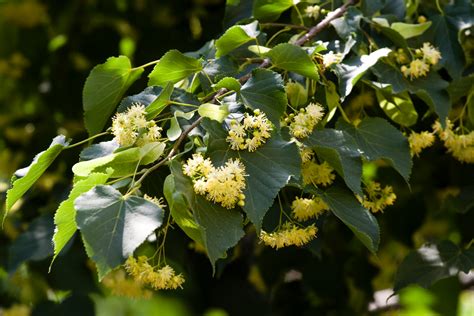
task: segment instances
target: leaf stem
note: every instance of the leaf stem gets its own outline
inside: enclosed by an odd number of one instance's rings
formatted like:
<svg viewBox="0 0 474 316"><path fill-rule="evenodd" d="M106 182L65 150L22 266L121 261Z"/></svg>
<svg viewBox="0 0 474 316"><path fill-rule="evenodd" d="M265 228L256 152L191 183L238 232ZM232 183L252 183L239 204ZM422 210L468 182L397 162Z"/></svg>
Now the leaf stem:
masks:
<svg viewBox="0 0 474 316"><path fill-rule="evenodd" d="M190 107L199 108L199 106L197 105L186 103L179 102L170 100L171 101L168 101L169 104L173 104L183 106Z"/></svg>
<svg viewBox="0 0 474 316"><path fill-rule="evenodd" d="M159 60L152 61L137 67L133 68L132 70L140 69L141 68L145 68L149 66L157 64L160 60L158 59Z"/></svg>
<svg viewBox="0 0 474 316"><path fill-rule="evenodd" d="M64 148L67 149L68 149L76 147L85 143L89 142L89 141L102 136L109 134L109 132L104 132L97 134L88 138L78 142L70 145Z"/></svg>
<svg viewBox="0 0 474 316"><path fill-rule="evenodd" d="M287 28L298 29L308 31L311 29L303 25L288 24L284 23L268 22L270 23L265 23L259 24L263 27L283 27Z"/></svg>

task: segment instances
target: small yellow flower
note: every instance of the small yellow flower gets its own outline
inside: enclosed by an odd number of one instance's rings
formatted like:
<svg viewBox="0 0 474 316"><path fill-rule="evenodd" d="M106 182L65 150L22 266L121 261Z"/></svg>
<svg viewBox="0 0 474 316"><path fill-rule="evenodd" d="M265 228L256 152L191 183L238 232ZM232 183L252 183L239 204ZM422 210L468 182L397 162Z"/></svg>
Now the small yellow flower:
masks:
<svg viewBox="0 0 474 316"><path fill-rule="evenodd" d="M203 195L210 201L221 204L224 207L229 209L234 208L236 204L243 207L245 196L242 191L246 188L245 177L245 167L239 159L229 159L224 166L215 168L209 158L204 159L201 154L194 154L183 167L183 173L193 179L193 187L196 194Z"/></svg>
<svg viewBox="0 0 474 316"><path fill-rule="evenodd" d="M141 147L149 143L158 141L161 136L162 128L156 125L155 121L148 121L146 118L145 106L140 103L133 103L131 107L125 112L116 114L112 121L112 132L120 146L129 146L136 145Z"/></svg>
<svg viewBox="0 0 474 316"><path fill-rule="evenodd" d="M143 288L144 284L135 280L136 279L127 278L124 270L120 269L109 273L108 275L103 278L101 282L106 288L110 289L113 295L129 297L130 298L151 298L152 294L150 290Z"/></svg>
<svg viewBox="0 0 474 316"><path fill-rule="evenodd" d="M422 77L426 76L430 69L429 68L429 64L428 64L423 60L419 59L415 59L410 63L410 67L408 69L408 73L410 77L410 79ZM404 75L406 76L405 72Z"/></svg>
<svg viewBox="0 0 474 316"><path fill-rule="evenodd" d="M456 134L453 129L453 123L447 119L446 127L444 130L441 125L438 121L433 125L433 129L438 135L440 139L444 142L444 146L448 149L448 152L452 154L453 157L462 162L469 163L474 163L474 131L472 131L467 134Z"/></svg>
<svg viewBox="0 0 474 316"><path fill-rule="evenodd" d="M374 213L378 212L382 212L388 205L393 205L396 199L396 196L391 186L386 186L382 188L380 184L373 181L369 181L364 189L366 194L361 198L357 196L362 205L369 210Z"/></svg>
<svg viewBox="0 0 474 316"><path fill-rule="evenodd" d="M29 306L21 304L15 304L10 307L11 308L0 310L2 312L1 315L6 316L27 316L31 315L31 309Z"/></svg>
<svg viewBox="0 0 474 316"><path fill-rule="evenodd" d="M271 124L264 113L257 109L256 109L253 116L245 112L244 118L242 123L235 121L231 121L230 127L226 141L230 143L231 150L247 150L250 152L254 152L270 138L273 129Z"/></svg>
<svg viewBox="0 0 474 316"><path fill-rule="evenodd" d="M335 178L334 169L326 162L319 164L312 160L302 164L302 168L303 184L311 184L325 186L331 185Z"/></svg>
<svg viewBox="0 0 474 316"><path fill-rule="evenodd" d="M156 270L148 264L148 258L141 256L137 260L132 257L128 258L125 264L125 269L133 278L136 282L145 284L150 286L157 290L166 289L173 289L182 288L182 285L185 281L184 277L180 274L176 275L174 269L168 265L166 265Z"/></svg>
<svg viewBox="0 0 474 316"><path fill-rule="evenodd" d="M145 199L155 204L159 207L163 209L166 207L166 203L165 205L164 200L161 196L161 198L152 197L146 194L142 197Z"/></svg>
<svg viewBox="0 0 474 316"><path fill-rule="evenodd" d="M273 248L278 249L289 246L294 245L299 247L305 245L316 237L317 229L314 224L311 225L304 228L299 227L293 224L286 222L281 228L274 232L268 233L262 230L260 235L260 239L264 244Z"/></svg>
<svg viewBox="0 0 474 316"><path fill-rule="evenodd" d="M417 155L415 156L419 156L419 155L423 149L427 148L433 145L435 139L433 134L429 132L425 131L424 131L420 133L418 133L412 132L408 138L411 154L412 156Z"/></svg>
<svg viewBox="0 0 474 316"><path fill-rule="evenodd" d="M294 137L299 138L304 138L308 136L313 130L316 125L322 118L324 114L324 110L320 104L311 103L305 108L300 110L300 112L291 119L291 123L289 124L290 132Z"/></svg>
<svg viewBox="0 0 474 316"><path fill-rule="evenodd" d="M436 49L429 43L425 42L422 48L420 49L423 55L423 60L428 63L432 65L436 65L439 61L441 58L441 53Z"/></svg>
<svg viewBox="0 0 474 316"><path fill-rule="evenodd" d="M324 212L329 210L329 206L319 197L313 197L312 199L295 197L297 198L292 202L291 208L293 212L293 217L300 221L304 221L312 218L316 218Z"/></svg>

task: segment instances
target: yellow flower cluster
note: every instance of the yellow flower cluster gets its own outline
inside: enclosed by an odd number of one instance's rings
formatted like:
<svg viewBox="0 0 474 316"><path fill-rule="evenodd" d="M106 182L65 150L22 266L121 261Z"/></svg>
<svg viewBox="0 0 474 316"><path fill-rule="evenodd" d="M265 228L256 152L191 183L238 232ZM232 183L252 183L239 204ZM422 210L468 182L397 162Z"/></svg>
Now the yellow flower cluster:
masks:
<svg viewBox="0 0 474 316"><path fill-rule="evenodd" d="M156 125L155 120L148 121L146 118L145 106L138 102L132 105L126 112L116 114L112 122L112 132L114 135L117 142L122 146L131 146L133 145L142 146L148 143L158 141L161 136L162 128Z"/></svg>
<svg viewBox="0 0 474 316"><path fill-rule="evenodd" d="M434 131L438 134L439 138L443 141L445 146L452 155L453 157L462 162L470 163L474 163L474 130L467 134L456 134L453 129L453 124L448 119L444 130L441 125L437 120L433 126Z"/></svg>
<svg viewBox="0 0 474 316"><path fill-rule="evenodd" d="M324 110L320 104L310 103L306 108L302 108L297 115L290 114L289 118L286 119L289 123L290 132L294 137L299 138L303 138L308 136L313 130L316 125L322 118L324 114Z"/></svg>
<svg viewBox="0 0 474 316"><path fill-rule="evenodd" d="M297 198L291 204L292 214L294 218L300 221L304 221L313 218L317 218L324 212L329 210L329 206L319 197L313 197L312 199L295 197Z"/></svg>
<svg viewBox="0 0 474 316"><path fill-rule="evenodd" d="M306 244L312 240L316 237L317 229L314 224L303 228L287 222L275 232L269 233L262 230L260 235L260 239L264 244L273 248L277 249L293 245L298 246L302 246Z"/></svg>
<svg viewBox="0 0 474 316"><path fill-rule="evenodd" d="M176 275L174 269L167 264L156 271L148 262L148 258L145 256L141 256L136 259L133 257L128 258L125 264L125 268L128 274L132 276L134 280L140 283L148 285L157 290L166 289L173 289L182 288L182 284L185 282L184 277L180 274Z"/></svg>
<svg viewBox="0 0 474 316"><path fill-rule="evenodd" d="M433 145L435 138L433 134L429 132L425 131L424 131L420 133L413 132L409 135L408 139L411 153L412 156L417 155L415 156L419 156L419 155L423 149L427 148Z"/></svg>
<svg viewBox="0 0 474 316"><path fill-rule="evenodd" d="M302 164L302 172L303 182L305 185L309 184L325 186L331 185L335 178L334 170L326 161L321 164L316 163L313 159Z"/></svg>
<svg viewBox="0 0 474 316"><path fill-rule="evenodd" d="M129 297L130 298L147 298L147 299L152 297L152 292L144 287L143 288L144 284L133 279L127 278L125 271L123 269L119 269L110 273L102 279L101 283L107 288L110 289L113 295Z"/></svg>
<svg viewBox="0 0 474 316"><path fill-rule="evenodd" d="M374 213L378 212L382 212L388 205L393 205L396 199L396 196L391 186L386 186L382 188L380 184L380 183L372 181L366 184L364 198L357 197L364 207Z"/></svg>
<svg viewBox="0 0 474 316"><path fill-rule="evenodd" d="M245 114L242 123L234 120L230 123L230 127L226 141L230 143L231 149L236 150L248 150L249 152L253 152L270 138L272 129L272 126L265 114L258 109L254 110L254 115Z"/></svg>
<svg viewBox="0 0 474 316"><path fill-rule="evenodd" d="M29 306L21 304L15 304L10 307L11 308L0 310L0 315L7 316L27 316L31 315L31 310Z"/></svg>
<svg viewBox="0 0 474 316"><path fill-rule="evenodd" d="M245 195L243 193L245 186L245 167L239 159L229 159L224 166L215 168L209 158L204 159L201 154L193 154L192 158L189 159L183 167L183 173L193 179L193 183L194 191L200 195L205 195L206 199L220 204L224 207L230 209L234 208L236 203L240 206L244 206Z"/></svg>
<svg viewBox="0 0 474 316"><path fill-rule="evenodd" d="M429 43L425 42L422 48L416 50L416 56L419 57L411 61L409 67L405 65L401 66L401 70L404 76L412 80L415 78L426 76L430 69L430 65L436 65L441 58L440 52ZM401 52L397 58L397 62L403 63L406 59L408 62L408 58L402 58L399 56L404 56Z"/></svg>

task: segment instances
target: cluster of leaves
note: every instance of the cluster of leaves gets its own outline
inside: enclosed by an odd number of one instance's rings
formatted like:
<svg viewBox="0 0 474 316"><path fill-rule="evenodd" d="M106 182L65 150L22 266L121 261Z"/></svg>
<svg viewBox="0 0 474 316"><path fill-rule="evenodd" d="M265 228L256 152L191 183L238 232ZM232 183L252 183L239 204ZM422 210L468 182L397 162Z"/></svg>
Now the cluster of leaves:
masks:
<svg viewBox="0 0 474 316"><path fill-rule="evenodd" d="M158 60L134 68L127 56L112 57L92 70L83 88L84 123L90 138L72 144L63 136L57 136L46 150L38 154L29 167L16 171L6 201L7 212L29 190L62 151L88 143L81 153L79 162L72 167L74 175L72 190L55 212L54 223L54 253L53 260L65 249L78 229L88 255L96 265L100 279L124 263L129 256L148 251L153 239L157 240L156 253L163 255L168 228L174 222L197 245L202 246L215 271L216 262L224 263L231 250L245 235L257 244L259 232L279 229L292 201L303 195L320 197L328 206L331 213L311 222L322 231L332 215L346 225L371 253L377 254L381 240L378 219L356 198L364 195L364 183L370 179L363 173L375 163L393 169L408 188L414 167L407 137L410 130L422 130L438 119L444 126L447 118L458 115L465 132L474 126L474 111L470 54L461 45L459 34L472 27L469 1L459 1L447 6L412 3L405 7L404 1L363 1L360 5L352 1L338 7L338 1L330 1L319 8L319 16L307 14L315 3L300 1L280 0L271 2L256 0L227 3L225 22L229 27L220 37L194 52L169 51ZM229 210L195 193L191 179L183 174L182 166L193 153L202 153L220 167L231 158L238 158L244 164L246 173L245 204ZM435 245L426 245L408 256L400 267L394 287L396 291L415 282L427 287L438 280L474 268L474 248L461 249L465 245L442 241ZM147 120L154 120L165 131L166 137L142 146L119 147L108 127L115 112L123 113L137 104L144 106ZM226 140L231 121L255 110L264 112L274 127L271 137L254 152L231 150ZM425 76L412 80L403 74L393 54L401 48L409 53L426 42L438 48L442 57L439 65ZM327 188L303 183L300 147L311 149L319 161L328 163L337 173L336 181ZM326 116L306 138L294 139L285 121L311 102L322 104ZM128 90L150 66L148 85L142 92L125 97ZM473 204L463 192L451 205L466 213ZM360 95L375 93L379 108L357 99ZM316 244L307 247L320 256L325 236L320 236ZM149 201L145 195L166 198L167 206ZM331 63L323 62L332 53L338 59ZM287 88L297 82L301 88L297 91ZM27 260L42 259L29 252ZM19 238L16 248L29 240ZM39 224L29 229L41 231L43 227ZM96 138L104 138L102 142L91 144ZM420 21L421 11L426 17Z"/></svg>

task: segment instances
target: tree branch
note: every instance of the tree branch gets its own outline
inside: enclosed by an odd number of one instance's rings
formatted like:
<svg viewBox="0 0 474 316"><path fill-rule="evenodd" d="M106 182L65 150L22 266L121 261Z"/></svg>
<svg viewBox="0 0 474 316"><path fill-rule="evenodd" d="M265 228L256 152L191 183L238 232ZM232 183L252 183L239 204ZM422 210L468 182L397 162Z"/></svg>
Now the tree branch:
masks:
<svg viewBox="0 0 474 316"><path fill-rule="evenodd" d="M360 0L348 0L345 4L335 10L331 12L320 22L315 26L310 29L308 33L305 34L295 42L295 45L300 46L304 45L308 41L313 38L325 28L329 26L332 21L342 16L347 10L351 6L357 3Z"/></svg>

